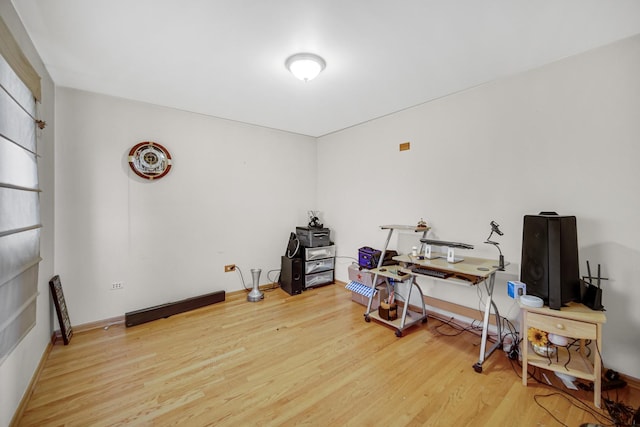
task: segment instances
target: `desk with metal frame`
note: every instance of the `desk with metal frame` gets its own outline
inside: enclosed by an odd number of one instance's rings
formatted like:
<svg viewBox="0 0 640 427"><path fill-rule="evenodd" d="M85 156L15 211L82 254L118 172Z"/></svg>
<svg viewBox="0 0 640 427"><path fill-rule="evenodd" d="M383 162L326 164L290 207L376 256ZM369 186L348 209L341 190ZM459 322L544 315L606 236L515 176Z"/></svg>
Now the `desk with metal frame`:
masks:
<svg viewBox="0 0 640 427"><path fill-rule="evenodd" d="M449 263L446 258L421 259L415 256L407 255L400 255L393 258L393 259L404 264L407 272L411 272L416 277L422 276L444 281L456 281L468 284L478 285L484 282L488 297L484 313L482 335L479 359L472 367L476 372L481 373L483 363L495 350L502 347L502 338L501 323L498 309L493 300L493 293L495 281L495 273L499 270L495 260L470 257L465 257L461 262ZM495 315L498 339L488 351L486 349L487 345L489 322L491 307L493 307ZM448 278L439 278L421 274L409 268L413 265L451 274Z"/></svg>
<svg viewBox="0 0 640 427"><path fill-rule="evenodd" d="M426 238L426 235L430 228L427 226L420 226L422 227L403 225L384 225L379 228L388 231L386 240L378 260L377 267L371 270L374 275L372 283L374 288L377 283L380 276L385 277L386 284L389 285L389 279L400 281L405 281L410 278L409 291L409 295L413 286L417 287L422 299L422 312L419 321L426 321L427 315L421 290L411 275L398 276L395 274L396 268L386 272L381 271L384 261L386 252L390 241L394 231L412 231L417 233L421 233L421 239ZM379 319L372 310L372 304L375 292L375 288L369 298L366 310L364 314L365 321L369 322L371 317ZM405 317L409 304L408 298L403 311L403 319L396 323L400 323L401 327L396 330L396 336L402 336L402 331L405 327ZM410 323L412 325L418 322L411 320ZM394 323L390 326L396 326Z"/></svg>
<svg viewBox="0 0 640 427"><path fill-rule="evenodd" d="M374 310L368 310L365 314L365 321L369 322L371 318L395 328L396 328L395 336L402 337L404 330L411 326L427 322L427 314L424 300L424 296L421 289L415 281L414 275L406 270L397 265L385 267L377 268L370 271L376 276L384 277L388 293L393 291L396 297L399 297L403 302L402 314L397 319L389 320L383 318ZM410 302L412 293L414 286L420 298L421 304L418 310L410 308ZM403 297L398 291L399 284L404 284L408 285L407 294Z"/></svg>

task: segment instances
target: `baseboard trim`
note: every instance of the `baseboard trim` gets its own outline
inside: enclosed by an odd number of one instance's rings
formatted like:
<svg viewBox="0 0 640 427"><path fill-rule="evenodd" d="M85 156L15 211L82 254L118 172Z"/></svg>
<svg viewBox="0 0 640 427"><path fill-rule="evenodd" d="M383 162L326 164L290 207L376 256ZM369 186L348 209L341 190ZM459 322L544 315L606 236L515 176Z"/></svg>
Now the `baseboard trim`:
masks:
<svg viewBox="0 0 640 427"><path fill-rule="evenodd" d="M266 284L258 286L260 290L265 291L271 291L280 288L280 285L276 282ZM236 297L239 295L245 295L252 289L243 289L245 290L240 290L228 292L227 295L229 297ZM338 280L334 280L333 284L337 285L347 286L345 282ZM333 283L327 283L326 286L330 285ZM309 289L314 289L313 287ZM324 286L326 285L322 285L320 286Z"/></svg>
<svg viewBox="0 0 640 427"><path fill-rule="evenodd" d="M121 315L115 317L104 319L97 321L72 326L74 334L79 334L97 329L107 329L110 327L125 324L125 315ZM278 282L263 285L259 286L261 290L273 290L279 287ZM62 339L60 329L54 331L52 338L52 345L57 341ZM245 294L249 291L243 290L239 290L237 291L233 291L226 293L226 296L235 296L241 294ZM335 283L341 283L343 282L337 281Z"/></svg>
<svg viewBox="0 0 640 427"><path fill-rule="evenodd" d="M55 334L53 334L50 341L44 351L38 365L16 410L9 424L10 427L17 427L32 396L33 392L50 354L55 341ZM61 335L59 339L62 339Z"/></svg>
<svg viewBox="0 0 640 427"><path fill-rule="evenodd" d="M425 304L431 307L461 316L478 321L483 322L483 318L484 314L478 310L447 301L432 297L424 296ZM489 319L489 324L496 326L495 316L493 312Z"/></svg>
<svg viewBox="0 0 640 427"><path fill-rule="evenodd" d="M112 326L124 324L124 315L115 317L101 320L78 325L73 325L72 327L75 335L80 334L91 331L97 329L107 329ZM57 340L62 340L61 330L57 329L59 330L55 330L52 336L52 344L55 344Z"/></svg>
<svg viewBox="0 0 640 427"><path fill-rule="evenodd" d="M628 375L620 374L621 379L622 379L626 382L628 386L635 389L636 390L640 390L640 379L629 376Z"/></svg>

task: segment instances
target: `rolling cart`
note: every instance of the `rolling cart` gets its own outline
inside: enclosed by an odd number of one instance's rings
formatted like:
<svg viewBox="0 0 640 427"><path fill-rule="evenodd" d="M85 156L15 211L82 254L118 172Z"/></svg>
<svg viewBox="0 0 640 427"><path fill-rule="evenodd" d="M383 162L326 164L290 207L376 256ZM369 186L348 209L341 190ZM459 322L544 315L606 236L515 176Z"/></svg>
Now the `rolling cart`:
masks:
<svg viewBox="0 0 640 427"><path fill-rule="evenodd" d="M395 328L395 335L401 338L405 329L419 323L425 323L427 320L427 314L422 291L415 281L414 275L409 272L406 272L398 266L390 266L387 268L381 267L371 270L375 278L384 276L387 287L388 295L394 295L396 299L403 300L402 314L393 320L381 317L378 311L370 309L370 303L365 316L365 321L370 322L371 318ZM416 289L419 295L420 303L420 312L410 308L411 295L414 288ZM399 284L407 284L408 288L406 296L402 296L398 291Z"/></svg>
<svg viewBox="0 0 640 427"><path fill-rule="evenodd" d="M404 283L409 282L409 285L406 297L402 298L404 301L402 316L394 320L388 320L381 318L377 312L372 310L373 295L370 296L364 317L366 322L370 322L371 317L372 318L396 328L396 336L401 337L404 329L417 323L427 321L426 307L424 301L422 291L415 281L414 276L410 271L402 272L398 266L390 266L386 268L382 266L389 243L392 235L395 230L400 230L418 232L422 233L422 239L426 237L429 227L419 227L404 225L384 225L379 228L388 231L387 239L383 248L376 268L370 271L374 274L373 283L375 284L380 276L384 277L387 284L387 289L395 291L398 283ZM420 296L421 306L421 313L409 309L410 297L415 286ZM402 274L397 274L399 270Z"/></svg>

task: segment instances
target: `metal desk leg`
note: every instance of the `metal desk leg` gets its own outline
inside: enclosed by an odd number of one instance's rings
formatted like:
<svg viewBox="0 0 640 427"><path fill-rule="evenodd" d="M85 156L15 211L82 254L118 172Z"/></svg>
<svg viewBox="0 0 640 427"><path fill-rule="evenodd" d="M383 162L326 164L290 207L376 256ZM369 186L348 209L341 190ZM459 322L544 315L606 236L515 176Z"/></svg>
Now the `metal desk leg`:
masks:
<svg viewBox="0 0 640 427"><path fill-rule="evenodd" d="M404 329L406 320L406 318L410 302L411 292L411 291L413 287L413 275L410 279L410 281L406 282L401 282L402 284L407 283L408 283L408 287L407 296L404 302L403 311L400 324L400 330ZM394 285L397 287L398 285L399 284Z"/></svg>
<svg viewBox="0 0 640 427"><path fill-rule="evenodd" d="M373 278L373 287L367 306L367 308L364 314L365 320L368 321L368 316L371 311L372 302L375 295L376 288L376 284L378 279L378 274L376 273Z"/></svg>
<svg viewBox="0 0 640 427"><path fill-rule="evenodd" d="M485 282L488 295L488 299L486 304L483 323L483 329L479 359L477 363L473 365L474 370L480 374L482 371L482 366L485 360L497 349L502 347L501 321L497 307L493 301L492 297L495 281L495 272L489 278L489 283ZM496 343L486 352L486 347L488 335L489 319L492 305L495 313L498 337Z"/></svg>
<svg viewBox="0 0 640 427"><path fill-rule="evenodd" d="M374 295L378 278L377 271L373 278L373 291L369 299L367 306L366 312L364 313L365 321L370 321L368 316L371 311L371 308ZM384 257L389 243L394 230L393 228L390 228L388 234L385 244L381 253L378 263L377 268L381 267L384 261Z"/></svg>

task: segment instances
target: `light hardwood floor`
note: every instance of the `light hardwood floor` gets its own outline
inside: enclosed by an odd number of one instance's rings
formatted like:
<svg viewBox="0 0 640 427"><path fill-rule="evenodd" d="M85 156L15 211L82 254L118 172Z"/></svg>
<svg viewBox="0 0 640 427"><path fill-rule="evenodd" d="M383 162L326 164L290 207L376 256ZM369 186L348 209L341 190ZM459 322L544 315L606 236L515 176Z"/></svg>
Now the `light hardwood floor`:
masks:
<svg viewBox="0 0 640 427"><path fill-rule="evenodd" d="M363 319L364 307L351 301L351 294L338 283L291 296L279 289L266 293L263 302L247 303L245 293L227 295L226 302L130 328L119 325L76 334L67 347L58 342L51 351L18 426L46 426L181 425L192 426L305 425L324 426L558 426L551 413L566 425L575 426L596 420L547 385L533 384L525 387L503 351L498 351L484 363L483 373L475 373L471 366L477 361L480 337L469 332L447 337L439 332L455 332L436 318L405 331L405 336L397 339L393 330L376 322L366 323ZM636 409L640 403L640 393L628 387L617 396ZM582 403L595 412L591 393L579 392Z"/></svg>

